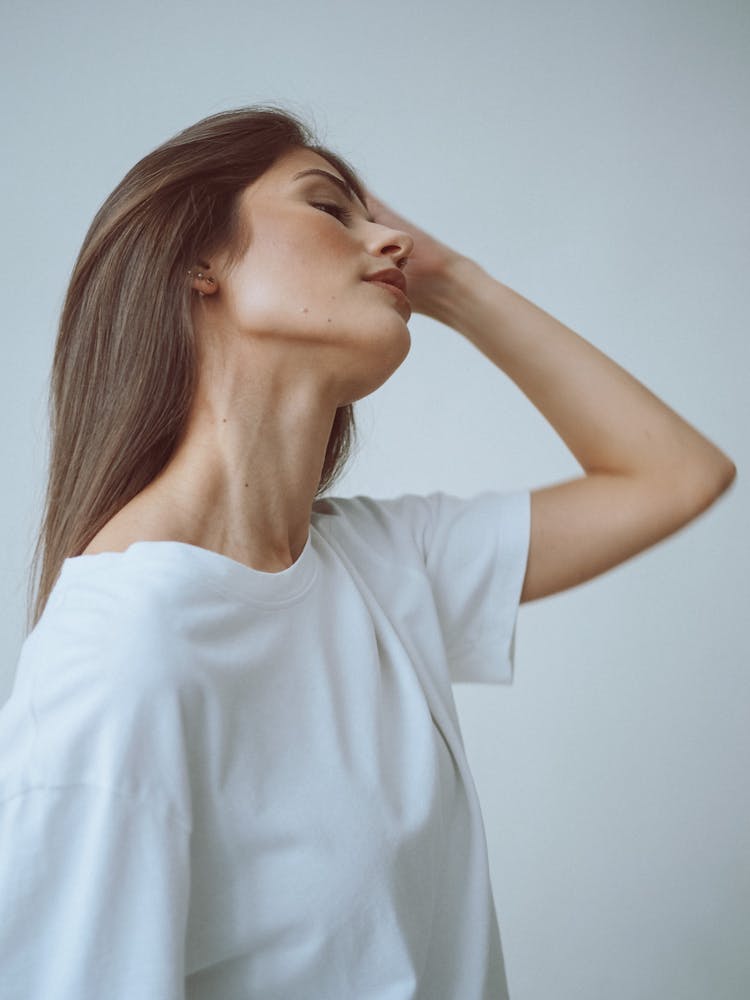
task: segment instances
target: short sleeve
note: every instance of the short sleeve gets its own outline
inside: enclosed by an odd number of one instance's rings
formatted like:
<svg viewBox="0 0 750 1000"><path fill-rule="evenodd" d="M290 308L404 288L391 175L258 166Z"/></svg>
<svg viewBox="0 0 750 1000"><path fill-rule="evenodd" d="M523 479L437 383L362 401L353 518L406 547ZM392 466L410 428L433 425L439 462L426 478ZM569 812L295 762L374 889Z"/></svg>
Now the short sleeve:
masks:
<svg viewBox="0 0 750 1000"><path fill-rule="evenodd" d="M171 1000L184 999L184 949L189 891L189 831L155 804L136 801L108 789L83 784L25 790L0 803L0 961L3 1000Z"/></svg>
<svg viewBox="0 0 750 1000"><path fill-rule="evenodd" d="M444 636L452 682L512 683L514 674L516 624L527 563L530 537L530 490L510 492L486 491L466 500L440 491L425 495L428 511L423 534L424 558Z"/></svg>

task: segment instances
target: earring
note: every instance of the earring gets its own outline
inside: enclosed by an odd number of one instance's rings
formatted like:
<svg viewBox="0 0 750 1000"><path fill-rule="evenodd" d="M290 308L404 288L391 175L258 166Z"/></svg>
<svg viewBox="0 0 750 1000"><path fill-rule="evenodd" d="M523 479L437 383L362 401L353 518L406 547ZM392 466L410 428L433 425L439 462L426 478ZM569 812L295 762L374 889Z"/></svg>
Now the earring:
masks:
<svg viewBox="0 0 750 1000"><path fill-rule="evenodd" d="M210 276L205 276L202 271L198 271L196 275L197 279L202 279L206 281L211 284L215 284L215 279ZM193 273L192 269L188 269L187 274L193 277ZM205 297L205 293L200 291L199 292L199 297Z"/></svg>

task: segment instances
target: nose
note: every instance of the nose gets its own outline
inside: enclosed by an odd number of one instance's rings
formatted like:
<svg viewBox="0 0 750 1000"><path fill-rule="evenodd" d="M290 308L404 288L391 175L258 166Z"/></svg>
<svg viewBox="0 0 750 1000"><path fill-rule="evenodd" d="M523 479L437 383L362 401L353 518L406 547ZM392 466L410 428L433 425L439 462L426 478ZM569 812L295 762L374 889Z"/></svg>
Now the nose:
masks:
<svg viewBox="0 0 750 1000"><path fill-rule="evenodd" d="M395 266L403 269L414 248L414 240L407 232L380 225L378 225L379 232L374 237L374 245L372 249L376 256L385 255L393 259Z"/></svg>

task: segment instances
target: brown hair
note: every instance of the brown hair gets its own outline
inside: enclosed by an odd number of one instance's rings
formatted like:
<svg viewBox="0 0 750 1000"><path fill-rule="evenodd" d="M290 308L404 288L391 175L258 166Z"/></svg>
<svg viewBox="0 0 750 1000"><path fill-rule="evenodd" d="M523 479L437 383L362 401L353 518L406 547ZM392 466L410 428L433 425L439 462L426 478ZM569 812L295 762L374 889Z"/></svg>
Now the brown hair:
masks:
<svg viewBox="0 0 750 1000"><path fill-rule="evenodd" d="M228 252L230 268L247 249L238 209L240 195L287 151L302 147L318 152L340 172L364 202L364 186L348 162L317 143L311 128L293 112L266 103L216 113L177 133L137 162L99 208L86 235L74 266L61 312L49 386L49 471L40 529L32 557L29 581L27 630L32 631L41 616L65 558L80 554L105 523L151 482L167 464L186 424L197 383L197 354L190 306L191 286L186 270L219 249ZM342 473L356 436L352 403L336 410L316 497L328 489Z"/></svg>

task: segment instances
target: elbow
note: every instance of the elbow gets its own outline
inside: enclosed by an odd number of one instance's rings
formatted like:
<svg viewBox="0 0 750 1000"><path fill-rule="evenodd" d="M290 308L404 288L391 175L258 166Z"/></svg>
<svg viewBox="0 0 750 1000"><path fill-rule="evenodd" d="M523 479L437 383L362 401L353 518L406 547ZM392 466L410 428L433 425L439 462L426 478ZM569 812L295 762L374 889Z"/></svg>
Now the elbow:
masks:
<svg viewBox="0 0 750 1000"><path fill-rule="evenodd" d="M713 445L700 455L682 456L682 460L676 460L661 468L656 475L650 477L652 487L680 525L687 523L709 508L725 493L730 489L736 478L737 468L728 456Z"/></svg>
<svg viewBox="0 0 750 1000"><path fill-rule="evenodd" d="M726 465L721 481L719 495L725 492L735 481L737 473L737 469L735 464L731 460L727 458Z"/></svg>
<svg viewBox="0 0 750 1000"><path fill-rule="evenodd" d="M687 489L687 498L696 515L707 509L729 490L736 478L737 472L736 465L724 454L720 452L720 458L716 461L697 470L695 474L689 478Z"/></svg>
<svg viewBox="0 0 750 1000"><path fill-rule="evenodd" d="M707 478L712 486L713 496L717 498L726 492L732 485L736 479L737 471L736 466L732 460L722 452L716 468Z"/></svg>

